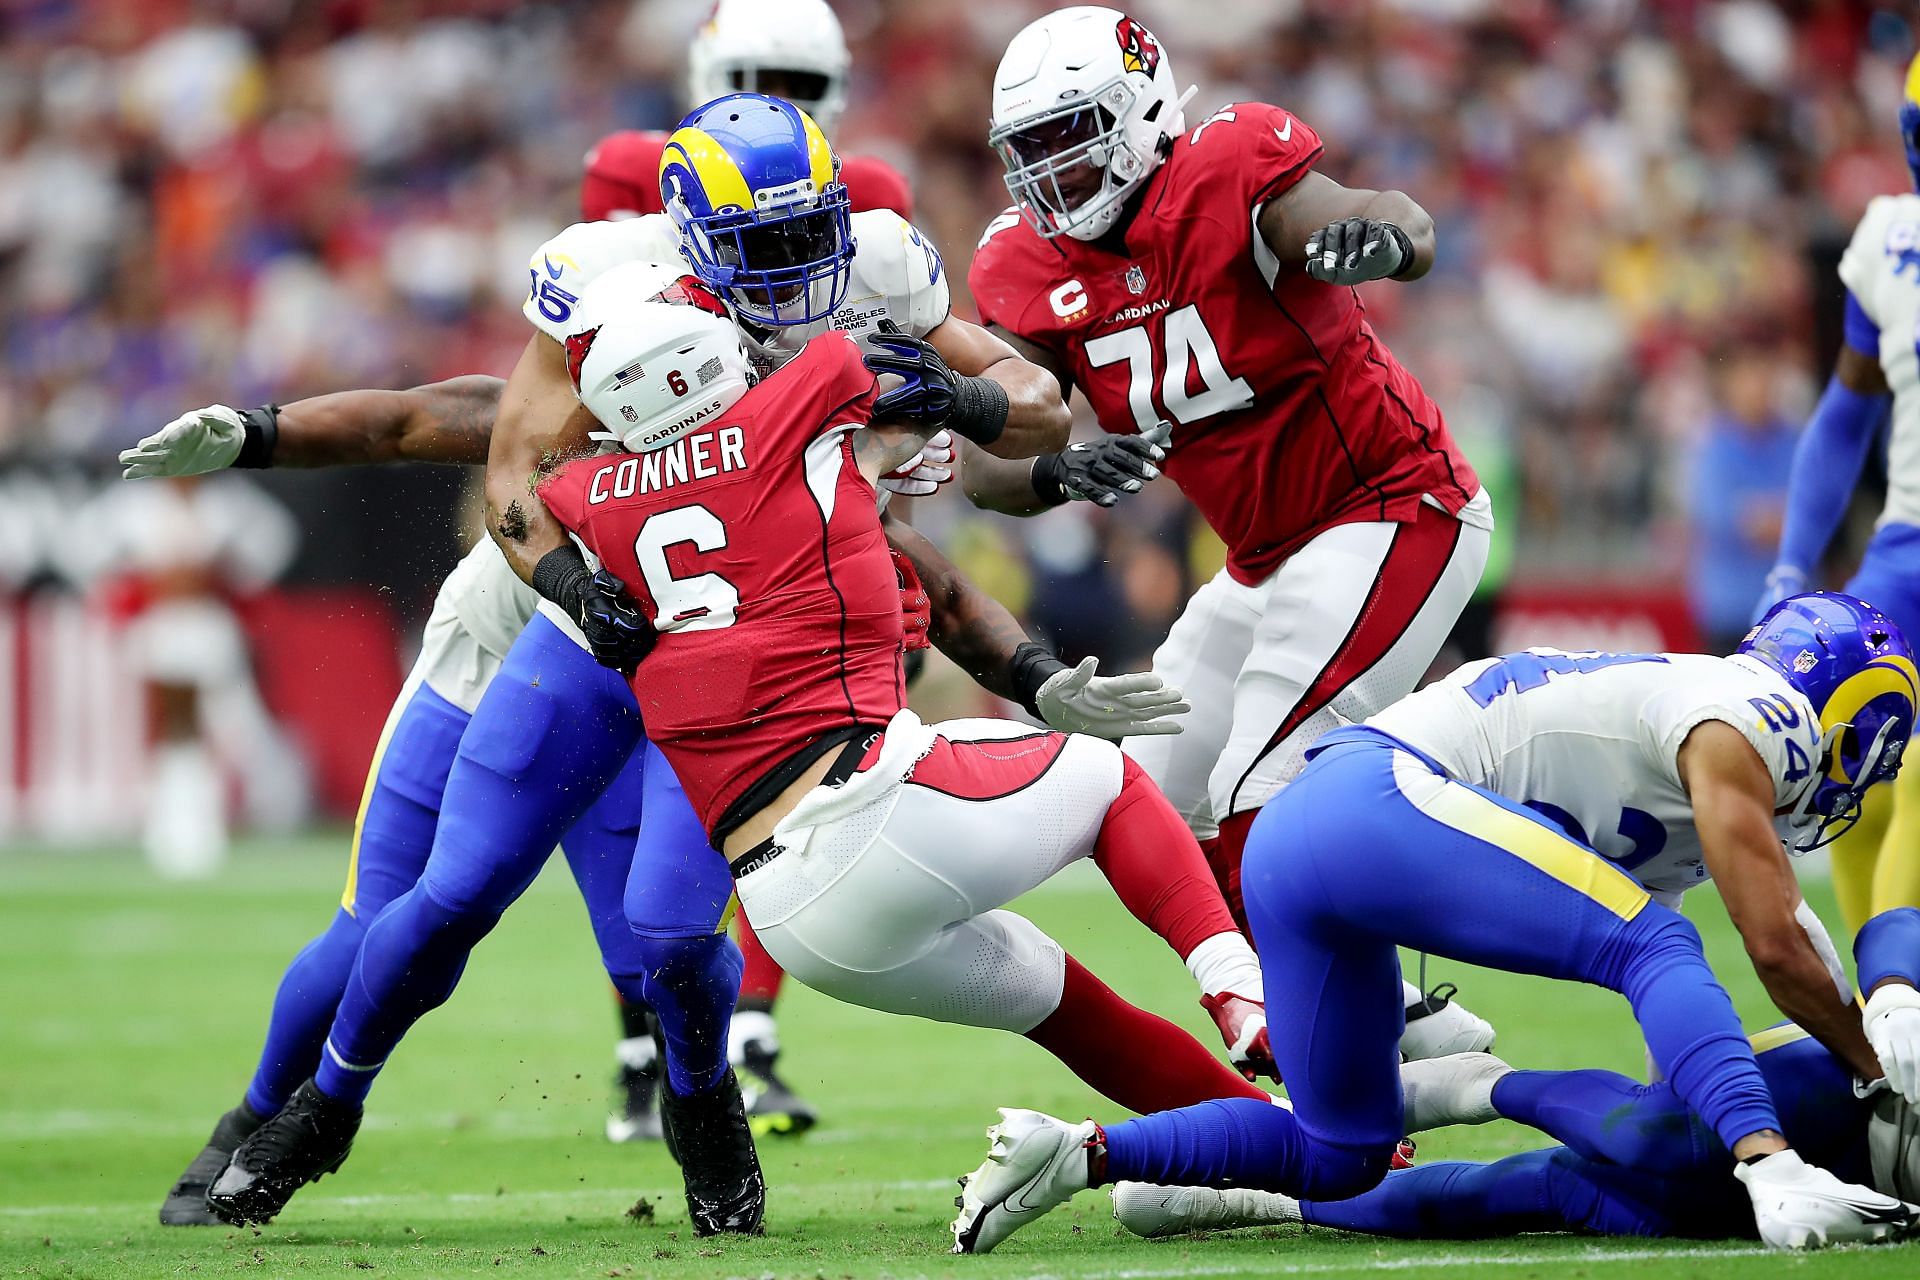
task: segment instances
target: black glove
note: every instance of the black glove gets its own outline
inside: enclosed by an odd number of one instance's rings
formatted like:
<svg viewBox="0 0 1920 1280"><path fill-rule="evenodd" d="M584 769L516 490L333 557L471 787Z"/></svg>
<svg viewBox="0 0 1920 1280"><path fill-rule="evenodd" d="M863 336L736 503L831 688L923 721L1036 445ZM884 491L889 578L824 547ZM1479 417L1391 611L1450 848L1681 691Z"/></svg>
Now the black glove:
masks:
<svg viewBox="0 0 1920 1280"><path fill-rule="evenodd" d="M1074 444L1061 453L1040 456L1035 462L1031 478L1035 492L1044 501L1055 506L1070 500L1091 501L1103 507L1111 507L1124 495L1134 493L1160 474L1156 464L1164 460L1171 425L1163 422L1138 435L1108 435L1096 440Z"/></svg>
<svg viewBox="0 0 1920 1280"><path fill-rule="evenodd" d="M997 382L984 378L955 374L931 343L901 331L892 321L882 320L868 340L876 349L863 358L868 369L876 375L891 374L904 378L904 384L880 396L874 406L875 419L904 419L932 428L946 428L981 445L990 444L1002 434L1011 406L1006 391Z"/></svg>
<svg viewBox="0 0 1920 1280"><path fill-rule="evenodd" d="M1397 276L1412 266L1414 257L1410 239L1402 229L1391 222L1355 217L1335 221L1316 233L1305 243L1306 271L1313 279L1336 285L1348 285Z"/></svg>
<svg viewBox="0 0 1920 1280"><path fill-rule="evenodd" d="M531 583L539 594L558 605L582 631L598 663L630 676L654 646L657 634L621 581L608 571L589 572L577 547L565 546L548 553L537 563Z"/></svg>

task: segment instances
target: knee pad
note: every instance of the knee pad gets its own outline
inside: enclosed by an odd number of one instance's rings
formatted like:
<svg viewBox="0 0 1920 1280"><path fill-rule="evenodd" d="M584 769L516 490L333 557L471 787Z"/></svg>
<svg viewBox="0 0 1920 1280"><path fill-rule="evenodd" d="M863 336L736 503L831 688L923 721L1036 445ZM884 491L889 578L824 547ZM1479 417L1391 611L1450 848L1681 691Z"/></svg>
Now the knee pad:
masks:
<svg viewBox="0 0 1920 1280"><path fill-rule="evenodd" d="M1617 935L1618 940L1603 958L1604 978L1632 1000L1636 988L1668 965L1693 961L1705 964L1703 945L1696 927L1680 913L1651 902Z"/></svg>

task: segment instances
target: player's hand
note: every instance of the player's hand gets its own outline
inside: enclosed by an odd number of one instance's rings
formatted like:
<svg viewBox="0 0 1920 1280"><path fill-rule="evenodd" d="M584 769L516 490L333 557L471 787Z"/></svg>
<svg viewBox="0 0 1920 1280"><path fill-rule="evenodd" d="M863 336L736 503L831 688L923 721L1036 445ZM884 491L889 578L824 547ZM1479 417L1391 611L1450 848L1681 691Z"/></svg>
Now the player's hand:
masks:
<svg viewBox="0 0 1920 1280"><path fill-rule="evenodd" d="M931 603L929 595L910 559L898 549L889 547L901 593L906 653L930 648Z"/></svg>
<svg viewBox="0 0 1920 1280"><path fill-rule="evenodd" d="M1351 285L1396 276L1413 262L1413 250L1410 237L1395 223L1358 217L1337 220L1314 234L1305 244L1305 271L1316 280L1335 285Z"/></svg>
<svg viewBox="0 0 1920 1280"><path fill-rule="evenodd" d="M953 473L954 446L951 434L943 430L928 438L920 454L901 467L881 476L879 482L882 488L904 497L919 497L933 494L939 487L952 479Z"/></svg>
<svg viewBox="0 0 1920 1280"><path fill-rule="evenodd" d="M181 415L120 454L118 460L125 468L123 479L193 476L230 467L239 455L246 436L240 412L228 406L215 404Z"/></svg>
<svg viewBox="0 0 1920 1280"><path fill-rule="evenodd" d="M932 344L901 330L890 321L882 321L867 340L874 349L863 358L868 369L876 375L891 374L902 378L902 384L881 395L874 404L873 418L905 420L932 427L943 427L957 403L956 377Z"/></svg>
<svg viewBox="0 0 1920 1280"><path fill-rule="evenodd" d="M1879 1060L1888 1086L1912 1105L1920 1106L1920 991L1900 981L1881 984L1868 998L1863 1016L1867 1037Z"/></svg>
<svg viewBox="0 0 1920 1280"><path fill-rule="evenodd" d="M1056 672L1041 685L1035 700L1041 719L1054 730L1083 733L1112 740L1135 736L1177 734L1184 730L1174 719L1192 710L1181 691L1168 686L1152 671L1105 677L1097 675L1097 659L1089 656L1076 667Z"/></svg>
<svg viewBox="0 0 1920 1280"><path fill-rule="evenodd" d="M1805 592L1808 588L1807 574L1793 565L1782 563L1775 566L1768 575L1762 594L1754 611L1752 620L1755 624L1772 608L1785 598Z"/></svg>
<svg viewBox="0 0 1920 1280"><path fill-rule="evenodd" d="M1060 453L1044 455L1035 460L1032 481L1036 495L1056 505L1066 501L1090 501L1105 508L1115 505L1122 496L1137 492L1160 474L1157 463L1164 461L1172 425L1164 420L1136 435L1106 435L1096 440L1076 443Z"/></svg>
<svg viewBox="0 0 1920 1280"><path fill-rule="evenodd" d="M657 634L623 584L609 571L601 568L582 585L575 620L588 642L597 661L630 676L654 646Z"/></svg>

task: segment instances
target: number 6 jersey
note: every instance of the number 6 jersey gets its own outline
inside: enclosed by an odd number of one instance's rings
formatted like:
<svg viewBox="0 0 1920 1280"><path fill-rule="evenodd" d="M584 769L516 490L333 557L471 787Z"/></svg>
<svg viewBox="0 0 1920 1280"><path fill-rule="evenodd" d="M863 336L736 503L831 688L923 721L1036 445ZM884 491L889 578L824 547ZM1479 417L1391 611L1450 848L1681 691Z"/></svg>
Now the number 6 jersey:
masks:
<svg viewBox="0 0 1920 1280"><path fill-rule="evenodd" d="M1427 754L1453 779L1486 789L1537 810L1610 860L1670 905L1683 890L1708 878L1687 792L1679 774L1678 753L1688 734L1704 720L1721 720L1739 731L1761 756L1776 787L1776 810L1790 804L1806 783L1820 747L1821 729L1809 702L1766 665L1745 656L1722 658L1696 654L1614 654L1536 649L1467 665L1369 719L1366 723Z"/></svg>
<svg viewBox="0 0 1920 1280"><path fill-rule="evenodd" d="M1242 584L1255 584L1317 534L1342 523L1410 520L1423 500L1457 514L1480 488L1471 468L1453 444L1438 408L1371 330L1355 289L1315 282L1297 266L1282 268L1254 228L1261 207L1299 183L1322 152L1319 140L1305 123L1273 105L1234 102L1174 140L1170 155L1136 195L1133 219L1098 242L1040 238L1014 210L988 226L968 278L981 317L1059 356L1109 432L1130 433L1166 418L1175 423L1166 471L1229 547L1228 571Z"/></svg>
<svg viewBox="0 0 1920 1280"><path fill-rule="evenodd" d="M900 591L870 485L853 462L849 435L869 421L877 387L850 335L834 332L813 339L797 358L747 392L731 410L672 444L644 454L612 453L570 462L541 483L539 493L551 511L631 590L661 636L633 681L649 738L660 746L710 833L718 831L731 805L771 771L817 737L861 726L884 727L905 702Z"/></svg>

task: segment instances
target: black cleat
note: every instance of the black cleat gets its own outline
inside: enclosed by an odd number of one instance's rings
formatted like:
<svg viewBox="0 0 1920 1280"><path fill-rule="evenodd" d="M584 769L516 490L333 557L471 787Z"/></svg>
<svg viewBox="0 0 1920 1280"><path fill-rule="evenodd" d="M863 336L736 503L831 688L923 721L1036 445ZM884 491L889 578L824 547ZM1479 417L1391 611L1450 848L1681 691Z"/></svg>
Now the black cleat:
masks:
<svg viewBox="0 0 1920 1280"><path fill-rule="evenodd" d="M311 1079L300 1086L288 1103L235 1149L231 1160L207 1194L207 1204L221 1221L236 1225L263 1224L271 1221L299 1188L342 1167L361 1122L361 1108L325 1096Z"/></svg>
<svg viewBox="0 0 1920 1280"><path fill-rule="evenodd" d="M761 1234L766 1190L738 1079L730 1069L713 1089L683 1098L668 1085L660 1091L661 1112L667 1136L680 1158L689 1215L697 1237L723 1233Z"/></svg>
<svg viewBox="0 0 1920 1280"><path fill-rule="evenodd" d="M741 1065L749 1078L747 1112L755 1136L797 1136L803 1134L817 1123L817 1112L780 1079L775 1070L778 1052L766 1052L760 1041L749 1041L743 1048Z"/></svg>
<svg viewBox="0 0 1920 1280"><path fill-rule="evenodd" d="M235 1149L266 1121L243 1101L240 1105L224 1114L216 1124L208 1141L171 1188L159 1212L159 1222L166 1226L220 1225L220 1221L207 1206L207 1192L226 1167Z"/></svg>
<svg viewBox="0 0 1920 1280"><path fill-rule="evenodd" d="M617 1143L662 1140L663 1127L658 1106L658 1095L662 1078L662 1064L657 1057L645 1066L634 1066L622 1061L616 1076L614 1106L607 1117L605 1133L608 1140Z"/></svg>

